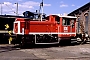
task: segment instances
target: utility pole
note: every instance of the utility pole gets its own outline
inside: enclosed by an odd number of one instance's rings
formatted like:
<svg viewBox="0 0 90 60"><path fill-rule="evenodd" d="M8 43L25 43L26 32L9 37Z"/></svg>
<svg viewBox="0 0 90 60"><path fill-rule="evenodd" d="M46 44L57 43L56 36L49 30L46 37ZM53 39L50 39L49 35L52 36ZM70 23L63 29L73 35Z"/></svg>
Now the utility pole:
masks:
<svg viewBox="0 0 90 60"><path fill-rule="evenodd" d="M17 5L16 8L17 6L16 10L16 14L18 17L18 3L14 3Z"/></svg>
<svg viewBox="0 0 90 60"><path fill-rule="evenodd" d="M42 13L41 19L43 15L43 0L42 1L42 12L41 15ZM42 22L42 19L41 20Z"/></svg>
<svg viewBox="0 0 90 60"><path fill-rule="evenodd" d="M1 16L2 14L2 3L0 3L1 5Z"/></svg>
<svg viewBox="0 0 90 60"><path fill-rule="evenodd" d="M42 12L41 15L41 21L42 21L43 9L43 0L42 1L40 4L40 8Z"/></svg>

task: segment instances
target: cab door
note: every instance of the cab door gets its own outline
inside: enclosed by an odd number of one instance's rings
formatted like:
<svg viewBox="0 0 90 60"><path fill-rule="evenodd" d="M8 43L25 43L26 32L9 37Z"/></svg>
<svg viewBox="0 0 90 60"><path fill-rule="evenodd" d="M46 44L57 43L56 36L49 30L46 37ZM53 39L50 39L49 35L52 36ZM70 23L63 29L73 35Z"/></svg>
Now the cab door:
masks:
<svg viewBox="0 0 90 60"><path fill-rule="evenodd" d="M20 34L20 21L15 21L14 24L13 33L16 34Z"/></svg>
<svg viewBox="0 0 90 60"><path fill-rule="evenodd" d="M25 27L24 25L25 33L25 34L29 34L29 31L30 23L29 19L26 19L25 22Z"/></svg>
<svg viewBox="0 0 90 60"><path fill-rule="evenodd" d="M68 18L62 18L62 27L63 27L62 31L63 33L67 33L71 32L70 27L70 19Z"/></svg>
<svg viewBox="0 0 90 60"><path fill-rule="evenodd" d="M69 37L71 32L70 19L65 17L63 17L59 20L61 20L62 24L60 24L60 31L59 29L60 32L59 37Z"/></svg>
<svg viewBox="0 0 90 60"><path fill-rule="evenodd" d="M74 32L75 34L75 20L72 18L64 18L63 16L62 23L62 30L63 36L68 37L73 35Z"/></svg>

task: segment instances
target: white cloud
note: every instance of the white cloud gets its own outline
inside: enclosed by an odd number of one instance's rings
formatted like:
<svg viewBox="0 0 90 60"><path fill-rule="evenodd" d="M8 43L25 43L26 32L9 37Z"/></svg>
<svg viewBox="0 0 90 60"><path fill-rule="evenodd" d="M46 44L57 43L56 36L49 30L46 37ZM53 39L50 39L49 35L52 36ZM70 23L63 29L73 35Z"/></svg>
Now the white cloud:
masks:
<svg viewBox="0 0 90 60"><path fill-rule="evenodd" d="M66 5L62 0L60 3L60 7L68 7L67 3Z"/></svg>
<svg viewBox="0 0 90 60"><path fill-rule="evenodd" d="M68 7L68 5L66 4L61 4L60 7Z"/></svg>
<svg viewBox="0 0 90 60"><path fill-rule="evenodd" d="M44 6L51 6L51 4L44 4Z"/></svg>
<svg viewBox="0 0 90 60"><path fill-rule="evenodd" d="M62 0L60 3L64 3Z"/></svg>
<svg viewBox="0 0 90 60"><path fill-rule="evenodd" d="M16 0L19 1L23 1L21 0Z"/></svg>
<svg viewBox="0 0 90 60"><path fill-rule="evenodd" d="M73 3L71 6L75 6Z"/></svg>
<svg viewBox="0 0 90 60"><path fill-rule="evenodd" d="M13 4L9 2L4 2L3 4L11 5Z"/></svg>
<svg viewBox="0 0 90 60"><path fill-rule="evenodd" d="M40 6L40 2L28 1L24 3L21 4L23 5L27 5L36 6ZM44 6L51 6L51 4L44 4Z"/></svg>
<svg viewBox="0 0 90 60"><path fill-rule="evenodd" d="M19 4L19 8L31 8L29 9L35 8L33 6L29 5L25 5ZM14 5L14 7L15 7L15 6Z"/></svg>
<svg viewBox="0 0 90 60"><path fill-rule="evenodd" d="M22 3L22 5L26 5L37 6L40 4L39 2L29 1Z"/></svg>
<svg viewBox="0 0 90 60"><path fill-rule="evenodd" d="M18 4L18 8L19 8L18 12L20 15L25 11L29 10L30 11L37 10L35 9L36 7L39 8L40 4L40 2L30 1L25 1L27 2L20 3ZM3 14L11 14L9 13L16 14L13 12L16 12L16 6L17 8L16 4L9 2L4 2L3 6L2 4L3 10ZM51 4L44 4L44 6L51 6ZM23 0L19 0L17 1L21 1Z"/></svg>

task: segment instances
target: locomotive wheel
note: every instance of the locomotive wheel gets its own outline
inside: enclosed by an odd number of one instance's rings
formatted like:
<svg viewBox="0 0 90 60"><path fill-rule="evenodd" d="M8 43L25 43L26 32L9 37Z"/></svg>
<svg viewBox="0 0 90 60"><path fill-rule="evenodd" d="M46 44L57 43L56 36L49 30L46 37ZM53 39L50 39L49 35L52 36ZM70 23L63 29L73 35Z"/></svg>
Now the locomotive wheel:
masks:
<svg viewBox="0 0 90 60"><path fill-rule="evenodd" d="M22 40L20 44L20 48L24 47L24 41Z"/></svg>
<svg viewBox="0 0 90 60"><path fill-rule="evenodd" d="M24 37L22 37L20 44L20 48L24 47L25 43L24 41Z"/></svg>

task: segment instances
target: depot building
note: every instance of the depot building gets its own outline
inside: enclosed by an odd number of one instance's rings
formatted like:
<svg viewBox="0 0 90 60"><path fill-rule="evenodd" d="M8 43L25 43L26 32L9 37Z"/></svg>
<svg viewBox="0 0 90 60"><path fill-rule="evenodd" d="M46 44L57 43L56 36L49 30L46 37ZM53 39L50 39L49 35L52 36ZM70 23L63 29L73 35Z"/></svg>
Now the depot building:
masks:
<svg viewBox="0 0 90 60"><path fill-rule="evenodd" d="M77 9L68 14L70 16L76 16L77 18L77 33L81 33L85 32L89 34L90 37L90 2Z"/></svg>

